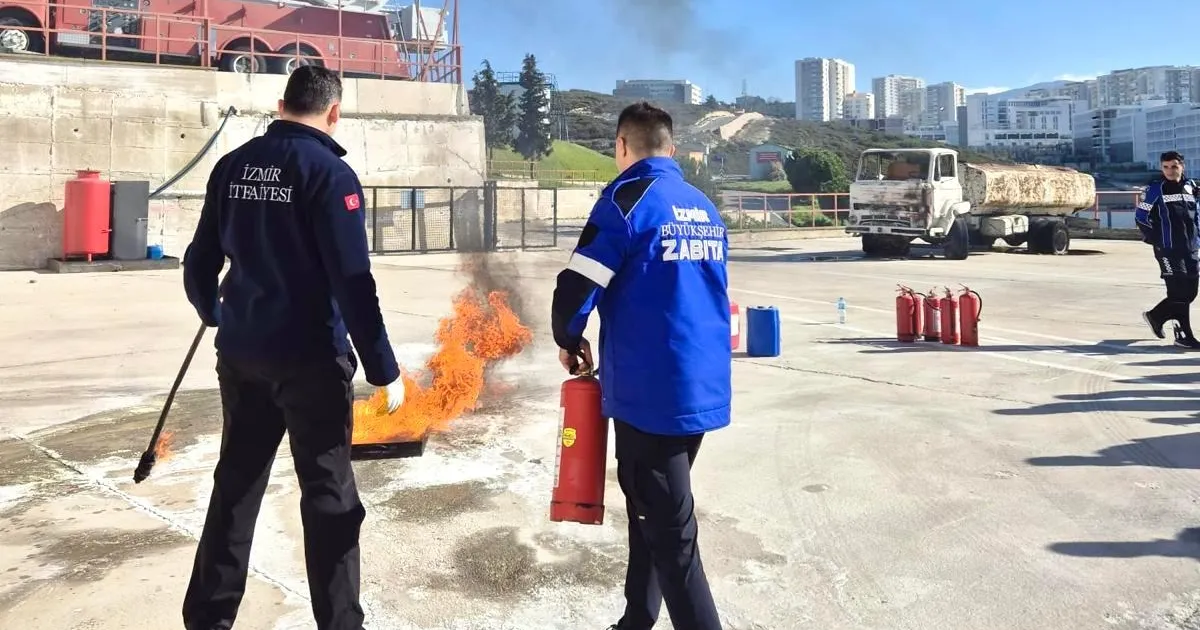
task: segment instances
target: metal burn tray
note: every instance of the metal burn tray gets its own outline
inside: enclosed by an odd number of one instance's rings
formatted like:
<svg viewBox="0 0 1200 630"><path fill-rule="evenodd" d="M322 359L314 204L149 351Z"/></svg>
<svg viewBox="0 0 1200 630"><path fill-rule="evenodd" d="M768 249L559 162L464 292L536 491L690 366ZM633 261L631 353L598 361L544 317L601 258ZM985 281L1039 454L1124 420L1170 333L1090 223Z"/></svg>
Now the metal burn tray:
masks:
<svg viewBox="0 0 1200 630"><path fill-rule="evenodd" d="M428 437L427 435L415 441L406 441L351 444L351 460L371 460L419 457L423 455Z"/></svg>

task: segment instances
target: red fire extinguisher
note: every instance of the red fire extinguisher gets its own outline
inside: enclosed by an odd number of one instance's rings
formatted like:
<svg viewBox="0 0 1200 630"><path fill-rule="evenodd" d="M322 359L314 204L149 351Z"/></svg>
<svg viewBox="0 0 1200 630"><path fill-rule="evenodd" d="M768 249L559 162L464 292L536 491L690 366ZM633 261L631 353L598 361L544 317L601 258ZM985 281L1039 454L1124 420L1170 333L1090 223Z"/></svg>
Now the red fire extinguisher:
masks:
<svg viewBox="0 0 1200 630"><path fill-rule="evenodd" d="M936 342L940 337L940 326L941 322L940 307L940 301L933 288L924 298L924 340Z"/></svg>
<svg viewBox="0 0 1200 630"><path fill-rule="evenodd" d="M959 343L958 316L959 300L947 286L944 295L940 300L941 322L941 340L943 344L954 345Z"/></svg>
<svg viewBox="0 0 1200 630"><path fill-rule="evenodd" d="M963 292L959 295L961 332L961 344L965 346L979 346L979 336L978 325L981 318L982 308L982 297L976 292L963 285Z"/></svg>
<svg viewBox="0 0 1200 630"><path fill-rule="evenodd" d="M915 341L918 329L914 327L915 317L913 313L916 308L916 303L911 290L901 285L898 289L899 293L896 299L896 312L897 340L903 342L911 342Z"/></svg>
<svg viewBox="0 0 1200 630"><path fill-rule="evenodd" d="M608 420L601 413L601 384L589 370L563 383L560 396L561 418L556 452L555 479L550 510L550 520L556 522L565 521L598 525L603 523L608 433Z"/></svg>
<svg viewBox="0 0 1200 630"><path fill-rule="evenodd" d="M913 298L914 304L912 315L912 328L915 339L919 340L924 326L924 312L925 308L924 301L924 295L910 289L909 291Z"/></svg>

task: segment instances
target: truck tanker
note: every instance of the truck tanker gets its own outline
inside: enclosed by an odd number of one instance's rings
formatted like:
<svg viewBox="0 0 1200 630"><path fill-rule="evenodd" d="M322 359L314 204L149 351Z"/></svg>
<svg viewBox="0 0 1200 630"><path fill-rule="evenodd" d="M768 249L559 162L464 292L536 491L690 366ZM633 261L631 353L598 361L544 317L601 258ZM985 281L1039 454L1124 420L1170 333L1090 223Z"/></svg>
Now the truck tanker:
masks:
<svg viewBox="0 0 1200 630"><path fill-rule="evenodd" d="M941 148L920 149L868 149L861 154L856 178L850 187L850 209L847 233L861 236L863 252L869 256L900 256L908 254L914 238L942 248L946 259L965 259L972 248L986 247L1001 239L1014 248L1025 244L1032 253L1062 255L1069 252L1071 229L1095 229L1099 222L1074 215L1076 211L1093 207L1097 190L1092 176L1067 168L1051 166L960 162L956 150Z"/></svg>

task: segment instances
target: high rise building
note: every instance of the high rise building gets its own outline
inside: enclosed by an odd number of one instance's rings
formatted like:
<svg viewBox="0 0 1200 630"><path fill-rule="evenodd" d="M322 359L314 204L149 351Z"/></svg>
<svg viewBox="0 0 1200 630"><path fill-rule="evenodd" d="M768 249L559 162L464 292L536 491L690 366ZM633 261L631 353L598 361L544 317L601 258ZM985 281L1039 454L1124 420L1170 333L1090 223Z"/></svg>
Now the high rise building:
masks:
<svg viewBox="0 0 1200 630"><path fill-rule="evenodd" d="M925 120L926 124L936 125L943 122L953 122L957 120L958 107L966 105L966 97L964 88L956 83L952 82L944 82L926 87L925 111L928 115Z"/></svg>
<svg viewBox="0 0 1200 630"><path fill-rule="evenodd" d="M850 120L870 120L875 118L875 98L873 93L854 92L845 96L845 104L843 114L843 118Z"/></svg>
<svg viewBox="0 0 1200 630"><path fill-rule="evenodd" d="M1152 66L1139 68L1116 70L1097 78L1098 99L1095 107L1118 107L1136 105L1148 100L1164 100L1168 103L1182 103L1193 102L1193 86L1196 68L1192 67L1164 66Z"/></svg>
<svg viewBox="0 0 1200 630"><path fill-rule="evenodd" d="M855 91L855 66L841 59L821 58L807 58L795 61L796 118L801 120L826 121L841 119L844 113L846 96Z"/></svg>
<svg viewBox="0 0 1200 630"><path fill-rule="evenodd" d="M926 82L922 78L900 75L889 75L884 77L880 77L872 79L872 91L875 96L877 116L882 118L895 117L902 117L910 120L916 124L925 108L926 93L925 95Z"/></svg>

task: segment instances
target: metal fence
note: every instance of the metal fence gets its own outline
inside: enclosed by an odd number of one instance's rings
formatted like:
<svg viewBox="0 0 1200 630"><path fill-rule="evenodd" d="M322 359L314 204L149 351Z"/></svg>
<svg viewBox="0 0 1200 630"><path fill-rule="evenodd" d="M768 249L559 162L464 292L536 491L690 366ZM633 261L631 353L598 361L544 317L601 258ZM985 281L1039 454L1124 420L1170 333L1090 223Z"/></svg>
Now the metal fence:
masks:
<svg viewBox="0 0 1200 630"><path fill-rule="evenodd" d="M372 253L415 253L456 251L465 252L520 248L524 249L556 247L558 243L558 190L553 188L500 188L492 181L480 187L424 187L374 186L364 187L368 242Z"/></svg>
<svg viewBox="0 0 1200 630"><path fill-rule="evenodd" d="M804 229L844 226L849 216L849 203L848 194L777 194L731 191L723 191L721 197L721 210L727 228L731 230L759 230Z"/></svg>
<svg viewBox="0 0 1200 630"><path fill-rule="evenodd" d="M849 217L849 195L844 193L830 194L778 194L732 191L722 191L721 211L728 228L732 230L766 230L797 229L845 226ZM1134 229L1133 210L1143 197L1140 191L1097 191L1093 206L1074 212L1076 216L1097 219L1101 228Z"/></svg>

